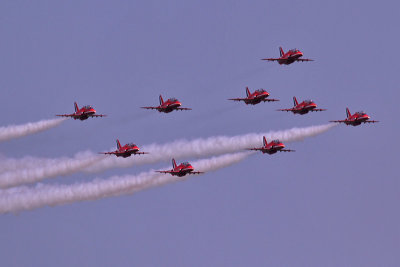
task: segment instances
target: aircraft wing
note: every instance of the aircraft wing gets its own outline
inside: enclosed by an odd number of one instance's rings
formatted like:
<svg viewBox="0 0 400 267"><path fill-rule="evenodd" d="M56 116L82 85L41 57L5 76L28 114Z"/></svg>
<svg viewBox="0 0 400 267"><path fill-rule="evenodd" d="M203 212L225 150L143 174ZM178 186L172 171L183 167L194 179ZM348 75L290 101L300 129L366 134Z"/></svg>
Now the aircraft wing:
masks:
<svg viewBox="0 0 400 267"><path fill-rule="evenodd" d="M94 114L92 115L88 115L91 117L104 117L108 115L100 114Z"/></svg>
<svg viewBox="0 0 400 267"><path fill-rule="evenodd" d="M276 111L283 111L290 112L294 110L293 108L289 109L279 109Z"/></svg>
<svg viewBox="0 0 400 267"><path fill-rule="evenodd" d="M260 60L273 61L277 61L282 59L280 58L265 58Z"/></svg>
<svg viewBox="0 0 400 267"><path fill-rule="evenodd" d="M248 150L259 151L263 149L264 148L246 148L246 150Z"/></svg>
<svg viewBox="0 0 400 267"><path fill-rule="evenodd" d="M134 153L134 155L143 154L149 154L149 152L138 152Z"/></svg>
<svg viewBox="0 0 400 267"><path fill-rule="evenodd" d="M313 110L309 110L313 112L326 111L326 109L311 109Z"/></svg>
<svg viewBox="0 0 400 267"><path fill-rule="evenodd" d="M192 175L197 174L203 174L204 172L197 171L193 171L188 173L189 174L194 174Z"/></svg>
<svg viewBox="0 0 400 267"><path fill-rule="evenodd" d="M341 123L345 123L349 121L343 120L331 120L333 121L328 121L330 122Z"/></svg>
<svg viewBox="0 0 400 267"><path fill-rule="evenodd" d="M295 60L298 61L303 62L308 61L315 61L311 59L305 59L299 58Z"/></svg>
<svg viewBox="0 0 400 267"><path fill-rule="evenodd" d="M54 116L63 117L72 117L73 118L77 116L74 114L59 114L61 115L56 115Z"/></svg>
<svg viewBox="0 0 400 267"><path fill-rule="evenodd" d="M364 123L376 123L380 121L370 120L366 120L368 121L364 121Z"/></svg>
<svg viewBox="0 0 400 267"><path fill-rule="evenodd" d="M172 171L154 171L157 172L167 174L171 174L174 172Z"/></svg>
<svg viewBox="0 0 400 267"><path fill-rule="evenodd" d="M111 152L99 152L99 154L111 155L115 155L118 153L115 151Z"/></svg>
<svg viewBox="0 0 400 267"><path fill-rule="evenodd" d="M178 107L178 108L175 109L177 110L193 110L190 108L182 108Z"/></svg>
<svg viewBox="0 0 400 267"><path fill-rule="evenodd" d="M271 99L267 98L262 100L264 102L271 102L280 101L277 99Z"/></svg>
<svg viewBox="0 0 400 267"><path fill-rule="evenodd" d="M233 99L229 99L227 100L240 101L244 101L247 99L245 98L231 98Z"/></svg>
<svg viewBox="0 0 400 267"><path fill-rule="evenodd" d="M295 152L295 150L287 149L282 149L278 151L282 152Z"/></svg>
<svg viewBox="0 0 400 267"><path fill-rule="evenodd" d="M160 108L158 107L142 107L140 108L147 109L154 109L158 110Z"/></svg>

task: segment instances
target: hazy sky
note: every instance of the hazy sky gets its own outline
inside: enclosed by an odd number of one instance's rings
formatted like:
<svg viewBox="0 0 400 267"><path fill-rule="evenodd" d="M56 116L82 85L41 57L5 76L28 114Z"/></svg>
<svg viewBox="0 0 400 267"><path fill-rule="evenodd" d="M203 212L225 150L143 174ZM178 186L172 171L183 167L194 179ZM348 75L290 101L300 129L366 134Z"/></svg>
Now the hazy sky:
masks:
<svg viewBox="0 0 400 267"><path fill-rule="evenodd" d="M0 126L30 122L51 118L56 114L73 112L73 101L81 105L92 104L98 112L110 116L81 122L70 120L51 130L0 144L1 157L21 158L26 155L45 157L71 156L82 150L105 151L113 147L116 137L123 143L134 142L140 146L155 142L163 143L183 138L209 137L216 135L233 135L323 124L330 120L344 119L346 106L353 112L363 110L380 123L355 127L341 125L322 135L289 145L297 152L272 155L257 154L238 164L212 173L126 196L40 209L16 214L0 215L0 266L397 266L400 260L400 218L398 205L400 200L400 178L397 171L400 127L397 118L399 91L399 4L394 1L205 1L0 1L0 71L1 109ZM113 170L97 174L81 173L44 182L66 184L114 175L134 174L150 168L166 167L164 163ZM251 106L225 100L245 95L245 85L253 89L263 88L282 101ZM296 48L315 61L282 66L259 59L279 56L279 45L285 49ZM193 111L165 114L138 108L157 104L159 93L165 98L176 97ZM291 106L293 95L301 100L310 98L327 111L300 116L274 110Z"/></svg>

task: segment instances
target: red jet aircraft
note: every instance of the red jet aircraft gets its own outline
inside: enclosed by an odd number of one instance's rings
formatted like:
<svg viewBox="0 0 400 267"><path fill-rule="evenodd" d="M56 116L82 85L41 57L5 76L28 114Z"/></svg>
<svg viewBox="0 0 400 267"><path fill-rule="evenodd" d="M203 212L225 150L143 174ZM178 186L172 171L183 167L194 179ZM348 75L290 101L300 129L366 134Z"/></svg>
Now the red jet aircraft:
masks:
<svg viewBox="0 0 400 267"><path fill-rule="evenodd" d="M284 64L287 65L291 64L296 61L302 61L300 62L309 61L314 61L311 59L302 59L303 53L300 51L296 49L292 49L285 53L284 52L282 48L283 47L279 47L280 53L280 57L278 58L266 58L261 60L273 61L277 61L280 65Z"/></svg>
<svg viewBox="0 0 400 267"><path fill-rule="evenodd" d="M168 113L173 111L174 110L191 110L191 108L181 108L180 106L182 105L180 101L179 101L175 98L171 98L164 102L164 101L161 95L159 97L160 105L156 107L143 107L141 108L148 109L155 109L159 111L160 112Z"/></svg>
<svg viewBox="0 0 400 267"><path fill-rule="evenodd" d="M105 115L98 114L100 115L95 114L96 112L96 110L91 106L89 105L83 106L80 110L76 102L74 102L75 110L76 111L72 114L67 114L57 115L55 116L64 117L70 117L74 119L74 120L78 119L81 120L85 120L89 118L90 117L103 117L107 116Z"/></svg>
<svg viewBox="0 0 400 267"><path fill-rule="evenodd" d="M317 106L314 102L313 100L306 100L302 102L299 104L296 98L297 97L293 97L294 105L294 107L289 109L278 109L278 111L282 111L293 112L294 114L298 114L303 115L308 113L309 112L313 112L324 111L327 109L318 109L316 108Z"/></svg>
<svg viewBox="0 0 400 267"><path fill-rule="evenodd" d="M268 144L266 139L264 135L263 138L263 147L255 148L250 148L246 150L251 150L260 151L263 153L274 154L277 152L295 152L295 150L285 149L285 145L281 142L278 140L274 140L272 141Z"/></svg>
<svg viewBox="0 0 400 267"><path fill-rule="evenodd" d="M110 152L100 152L100 154L115 155L118 157L122 157L125 158L130 157L133 153L134 155L143 154L150 154L147 152L139 152L140 148L139 150L138 146L132 143L124 144L126 145L122 146L121 145L118 139L116 140L117 146L117 150Z"/></svg>
<svg viewBox="0 0 400 267"><path fill-rule="evenodd" d="M175 159L172 159L172 163L173 169L172 169L168 171L157 171L155 172L163 173L167 173L172 175L175 176L181 177L186 175L187 174L201 174L205 172L194 171L194 169L190 163L188 162L184 162L177 166Z"/></svg>
<svg viewBox="0 0 400 267"><path fill-rule="evenodd" d="M260 103L261 101L266 102L280 101L276 99L266 99L268 98L270 94L263 89L259 89L254 91L254 93L250 93L250 92L247 86L246 89L246 93L247 97L245 98L235 98L229 99L227 100L240 101L245 101L243 102L247 105L249 104L254 105Z"/></svg>
<svg viewBox="0 0 400 267"><path fill-rule="evenodd" d="M347 125L357 126L361 124L362 123L376 123L380 121L368 120L371 118L366 113L361 111L357 112L352 115L347 107L346 110L347 118L344 120L339 120L329 121L331 122L344 123Z"/></svg>

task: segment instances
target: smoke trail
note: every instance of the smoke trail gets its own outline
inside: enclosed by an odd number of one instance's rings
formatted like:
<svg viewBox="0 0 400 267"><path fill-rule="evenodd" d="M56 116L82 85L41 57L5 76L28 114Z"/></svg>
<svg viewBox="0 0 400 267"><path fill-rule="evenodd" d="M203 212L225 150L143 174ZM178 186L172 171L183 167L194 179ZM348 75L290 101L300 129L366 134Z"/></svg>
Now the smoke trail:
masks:
<svg viewBox="0 0 400 267"><path fill-rule="evenodd" d="M134 156L125 159L113 157L101 157L91 152L86 152L84 157L75 158L73 159L66 158L56 159L33 159L34 164L27 160L17 163L15 161L13 166L19 167L16 172L9 171L0 175L0 188L35 182L59 175L69 174L80 171L95 172L100 172L111 168L124 167L129 167L136 165L150 164L162 161L168 161L173 157L180 159L188 157L200 157L233 153L249 147L262 146L262 136L265 135L269 140L274 139L280 139L286 142L303 140L304 138L317 135L329 130L337 124L326 124L326 125L306 127L304 128L294 128L287 130L274 132L255 134L249 134L229 137L227 136L221 136L195 139L190 141L186 140L180 140L162 145L154 144L142 147L143 151L147 151L151 154L140 156ZM41 167L28 168L35 165ZM11 167L12 163L5 166Z"/></svg>
<svg viewBox="0 0 400 267"><path fill-rule="evenodd" d="M58 119L42 120L37 122L22 124L24 125L11 125L4 127L0 127L0 142L5 141L11 139L17 138L43 131L57 126L62 123L65 119L63 118L56 118Z"/></svg>
<svg viewBox="0 0 400 267"><path fill-rule="evenodd" d="M65 159L54 161L53 160L53 164L45 164L42 166L38 165L32 169L21 169L16 171L10 172L6 172L0 175L0 188L6 188L19 185L26 183L32 183L40 181L47 178L74 173L95 163L99 161L105 157L104 155L94 155L90 152L82 152L77 154L74 158L70 159Z"/></svg>
<svg viewBox="0 0 400 267"><path fill-rule="evenodd" d="M99 199L112 196L117 196L125 194L131 194L149 188L183 180L184 178L149 171L133 176L115 176L105 180L101 179L96 179L90 182L67 185L48 185L38 184L35 188L23 187L18 187L5 190L0 190L0 213L14 212L33 209L48 206L62 205L75 202ZM197 161L192 164L196 170L207 172L214 171L236 163L244 159L253 152L240 152L233 154L228 154L221 156Z"/></svg>
<svg viewBox="0 0 400 267"><path fill-rule="evenodd" d="M151 154L144 156L129 158L123 160L113 157L109 157L86 169L88 172L99 172L107 169L119 167L129 167L135 165L147 164L169 160L173 157L180 159L188 157L201 157L213 155L219 155L229 153L233 153L251 147L262 145L262 136L266 136L267 140L278 139L285 142L301 141L308 137L316 136L323 133L336 126L336 124L331 123L329 124L299 128L294 128L287 130L255 134L256 133L234 136L221 136L206 138L200 138L192 140L180 140L162 145L154 144L143 146L142 150L151 152Z"/></svg>

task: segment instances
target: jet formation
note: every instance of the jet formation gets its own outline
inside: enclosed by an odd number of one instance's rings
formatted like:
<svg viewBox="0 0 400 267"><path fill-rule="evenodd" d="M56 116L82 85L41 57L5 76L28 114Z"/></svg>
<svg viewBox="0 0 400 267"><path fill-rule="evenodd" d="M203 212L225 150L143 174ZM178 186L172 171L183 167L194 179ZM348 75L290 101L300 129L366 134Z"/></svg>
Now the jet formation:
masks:
<svg viewBox="0 0 400 267"><path fill-rule="evenodd" d="M242 101L247 105L256 105L262 102L276 102L280 100L268 97L271 95L264 89L258 89L251 93L247 86L245 89L246 97L240 98L231 98L227 100L239 102ZM280 54L280 58L264 58L261 60L270 61L276 61L281 65L289 65L295 62L303 62L314 61L311 59L302 58L304 53L297 49L292 49L285 53L281 47L279 47ZM292 112L294 114L304 115L310 112L315 112L326 111L326 109L317 108L316 103L312 100L305 100L299 103L296 97L293 97L293 108L278 109L278 111ZM140 108L155 110L162 113L169 113L176 110L191 110L191 108L183 108L181 102L175 98L170 98L164 101L162 95L159 95L159 106L145 106ZM172 169L156 171L157 172L174 176L182 177L186 175L201 174L204 172L198 171L194 171L194 167L187 161L177 165L175 159L172 159ZM138 146L132 143L129 143L122 146L117 138L117 150L109 152L100 152L100 154L111 155L118 157L126 158L132 155L140 155L149 154L149 152L141 152ZM272 140L269 144L265 136L263 136L263 145L260 147L247 148L246 150L259 151L271 155L280 152L296 152L291 149L286 149L284 144L278 140ZM370 116L361 111L351 114L347 107L346 112L347 117L343 120L333 120L329 122L342 123L346 125L357 126L366 123L376 123L379 121L370 120ZM101 114L96 114L96 110L92 106L88 105L79 108L75 101L75 112L71 114L61 114L55 116L64 117L70 117L76 120L85 120L91 117L104 117L107 115Z"/></svg>

